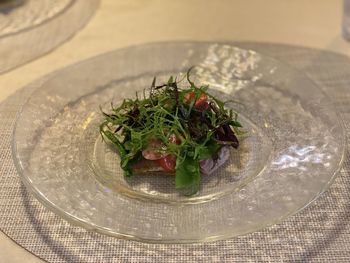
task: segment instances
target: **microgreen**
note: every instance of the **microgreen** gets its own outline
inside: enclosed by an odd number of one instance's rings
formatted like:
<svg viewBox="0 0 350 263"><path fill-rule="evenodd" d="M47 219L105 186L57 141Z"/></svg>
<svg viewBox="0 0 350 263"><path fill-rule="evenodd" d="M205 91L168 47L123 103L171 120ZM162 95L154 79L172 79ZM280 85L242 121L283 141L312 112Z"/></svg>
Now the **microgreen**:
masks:
<svg viewBox="0 0 350 263"><path fill-rule="evenodd" d="M176 188L190 188L198 192L200 181L200 171L199 160L214 157L223 145L229 145L236 149L239 145L236 135L240 132L241 124L238 120L238 114L231 109L226 109L224 102L208 93L208 86L198 86L190 79L191 67L186 74L186 78L189 84L187 88L179 88L177 79L171 76L167 82L157 86L155 76L150 87L142 91L142 98L137 92L136 99L126 99L117 107L111 104L111 113L102 112L105 119L100 126L100 134L115 146L121 158L121 167L125 172L125 176L131 176L133 172L133 165L142 158L142 151L154 137L161 141L163 151L176 156L175 178ZM179 139L180 143L176 144L168 140L173 134Z"/></svg>

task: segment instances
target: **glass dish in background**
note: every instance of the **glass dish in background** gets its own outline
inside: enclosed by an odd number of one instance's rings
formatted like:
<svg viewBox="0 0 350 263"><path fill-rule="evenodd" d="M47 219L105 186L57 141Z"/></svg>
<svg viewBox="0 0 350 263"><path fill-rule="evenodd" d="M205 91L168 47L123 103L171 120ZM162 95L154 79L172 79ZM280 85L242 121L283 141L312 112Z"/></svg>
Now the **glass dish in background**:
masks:
<svg viewBox="0 0 350 263"><path fill-rule="evenodd" d="M342 34L344 39L348 41L350 41L350 0L343 0L343 9L342 26Z"/></svg>
<svg viewBox="0 0 350 263"><path fill-rule="evenodd" d="M5 13L5 14L9 12L14 8L20 6L18 5L24 4L25 0L0 0L0 13Z"/></svg>
<svg viewBox="0 0 350 263"><path fill-rule="evenodd" d="M62 0L58 1L52 0L23 0L19 2L19 0L6 0L0 8L0 74L48 52L69 38L78 30L86 24L98 6L99 0L91 0L87 1L81 0Z"/></svg>

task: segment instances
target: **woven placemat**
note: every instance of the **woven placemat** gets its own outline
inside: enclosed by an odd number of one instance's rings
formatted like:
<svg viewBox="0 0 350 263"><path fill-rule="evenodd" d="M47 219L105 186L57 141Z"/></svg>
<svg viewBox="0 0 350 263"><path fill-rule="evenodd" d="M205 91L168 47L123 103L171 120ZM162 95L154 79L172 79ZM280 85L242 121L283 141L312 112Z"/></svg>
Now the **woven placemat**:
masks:
<svg viewBox="0 0 350 263"><path fill-rule="evenodd" d="M239 262L350 262L350 168L349 149L347 152L344 166L339 176L329 190L307 208L279 224L255 233L228 240L205 244L187 245L166 245L148 244L118 239L90 232L71 225L45 208L29 194L21 183L11 156L11 140L16 114L33 89L40 85L40 81L17 92L0 105L0 229L18 244L37 256L49 262ZM235 43L240 47L252 49L281 60L304 72L318 84L333 100L346 126L348 139L350 135L350 58L333 53L317 50L283 45L254 43Z"/></svg>

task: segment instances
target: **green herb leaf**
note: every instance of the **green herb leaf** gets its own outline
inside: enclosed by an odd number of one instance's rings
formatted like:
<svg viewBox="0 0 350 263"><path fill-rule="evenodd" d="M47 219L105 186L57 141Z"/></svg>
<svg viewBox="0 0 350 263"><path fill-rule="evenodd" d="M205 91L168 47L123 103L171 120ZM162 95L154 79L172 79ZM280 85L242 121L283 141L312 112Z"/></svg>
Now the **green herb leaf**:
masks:
<svg viewBox="0 0 350 263"><path fill-rule="evenodd" d="M183 160L177 159L176 168L175 182L176 186L177 189L184 188L192 187L196 189L198 189L200 181L199 161L193 159L189 157L187 157Z"/></svg>
<svg viewBox="0 0 350 263"><path fill-rule="evenodd" d="M216 155L218 152L221 146L219 145L214 141L210 141L208 144L203 147L200 147L198 153L198 159L201 160L210 158Z"/></svg>
<svg viewBox="0 0 350 263"><path fill-rule="evenodd" d="M121 161L120 162L121 167L124 171L125 176L129 177L130 175L131 177L132 173L131 167L129 163L130 160L127 152L123 146L116 138L113 133L107 130L108 131L102 131L102 134L106 136L112 143L117 149L119 153Z"/></svg>
<svg viewBox="0 0 350 263"><path fill-rule="evenodd" d="M242 124L239 122L235 120L232 120L230 123L230 125L237 127L242 127Z"/></svg>

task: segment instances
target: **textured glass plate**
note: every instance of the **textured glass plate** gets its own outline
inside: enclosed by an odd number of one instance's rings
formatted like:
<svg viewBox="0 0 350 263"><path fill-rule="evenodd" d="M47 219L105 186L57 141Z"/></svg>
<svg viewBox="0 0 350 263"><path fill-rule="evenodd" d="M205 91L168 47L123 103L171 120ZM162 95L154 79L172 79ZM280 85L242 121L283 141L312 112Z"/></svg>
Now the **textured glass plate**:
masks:
<svg viewBox="0 0 350 263"><path fill-rule="evenodd" d="M326 190L339 170L344 155L345 139L337 114L328 98L305 75L273 59L249 50L244 50L228 45L209 43L186 43L180 42L151 44L123 49L104 54L54 73L28 100L17 120L13 143L13 152L16 165L24 183L44 205L69 221L89 229L114 236L150 242L202 242L232 237L257 230L280 221L304 207ZM241 148L231 151L231 160L213 175L202 177L200 193L192 197L184 197L174 190L174 178L170 176L136 176L127 180L122 176L118 156L112 148L102 143L98 129L101 118L99 105L108 111L110 100L116 105L124 98L132 98L151 84L154 75L159 81L166 80L170 74L181 75L191 66L195 66L193 77L197 83L208 84L211 92L223 99L230 99L240 102L227 105L239 112L239 118L247 132L247 136L241 139Z"/></svg>
<svg viewBox="0 0 350 263"><path fill-rule="evenodd" d="M84 25L86 24L98 6L99 0L59 0L8 0L0 4L0 73L4 72L46 53L66 40Z"/></svg>

